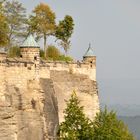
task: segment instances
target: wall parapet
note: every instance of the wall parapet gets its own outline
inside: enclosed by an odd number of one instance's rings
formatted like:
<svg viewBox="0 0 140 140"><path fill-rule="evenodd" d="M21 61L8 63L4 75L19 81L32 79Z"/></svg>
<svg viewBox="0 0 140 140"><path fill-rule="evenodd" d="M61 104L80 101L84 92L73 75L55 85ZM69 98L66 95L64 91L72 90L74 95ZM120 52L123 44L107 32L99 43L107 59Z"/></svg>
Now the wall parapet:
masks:
<svg viewBox="0 0 140 140"><path fill-rule="evenodd" d="M23 60L25 59L15 58L7 58L4 60L0 61L0 66L10 67L22 69L27 70L25 69L30 70L30 72L34 73L33 75L36 77L41 78L39 77L43 78L43 76L45 77L49 77L49 71L53 70L60 71L67 71L71 73L74 73L88 75L90 79L96 81L96 65L92 65L92 68L90 64L82 61L83 62L78 61L76 62L72 62L54 61L48 61L40 60L38 64L37 61ZM47 73L46 75L44 74Z"/></svg>

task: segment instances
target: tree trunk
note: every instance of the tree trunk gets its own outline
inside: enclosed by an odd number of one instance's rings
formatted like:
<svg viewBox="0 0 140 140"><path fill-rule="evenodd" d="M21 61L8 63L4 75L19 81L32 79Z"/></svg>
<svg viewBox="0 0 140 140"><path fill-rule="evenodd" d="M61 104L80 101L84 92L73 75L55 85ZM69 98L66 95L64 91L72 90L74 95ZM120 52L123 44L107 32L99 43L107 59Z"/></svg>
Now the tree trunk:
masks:
<svg viewBox="0 0 140 140"><path fill-rule="evenodd" d="M44 36L44 53L46 58L46 54L47 44L46 46L47 38L45 33Z"/></svg>

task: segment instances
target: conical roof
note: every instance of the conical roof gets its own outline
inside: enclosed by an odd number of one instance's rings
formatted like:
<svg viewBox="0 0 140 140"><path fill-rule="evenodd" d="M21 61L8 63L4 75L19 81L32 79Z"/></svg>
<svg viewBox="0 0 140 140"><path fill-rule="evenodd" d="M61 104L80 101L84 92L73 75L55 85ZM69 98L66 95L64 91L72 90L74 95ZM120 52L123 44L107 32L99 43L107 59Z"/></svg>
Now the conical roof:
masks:
<svg viewBox="0 0 140 140"><path fill-rule="evenodd" d="M30 34L26 39L21 46L22 47L39 47L39 46L32 35Z"/></svg>
<svg viewBox="0 0 140 140"><path fill-rule="evenodd" d="M89 57L94 56L93 49L91 47L90 45L84 56L85 57Z"/></svg>

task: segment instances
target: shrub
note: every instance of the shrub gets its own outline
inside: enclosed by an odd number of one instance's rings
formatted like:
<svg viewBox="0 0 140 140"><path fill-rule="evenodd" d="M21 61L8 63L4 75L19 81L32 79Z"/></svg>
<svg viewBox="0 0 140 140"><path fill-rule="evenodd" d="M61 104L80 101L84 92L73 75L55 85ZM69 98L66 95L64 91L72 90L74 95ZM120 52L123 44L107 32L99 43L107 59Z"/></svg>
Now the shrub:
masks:
<svg viewBox="0 0 140 140"><path fill-rule="evenodd" d="M20 57L20 48L16 46L12 46L14 47L10 47L8 51L8 56L13 58L14 57Z"/></svg>
<svg viewBox="0 0 140 140"><path fill-rule="evenodd" d="M46 51L46 58L49 59L54 60L58 60L58 59L60 55L60 51L54 46L49 46Z"/></svg>
<svg viewBox="0 0 140 140"><path fill-rule="evenodd" d="M65 62L73 61L73 60L70 56L60 55L59 58L60 61L67 61Z"/></svg>
<svg viewBox="0 0 140 140"><path fill-rule="evenodd" d="M40 50L40 57L44 59L45 59L45 54L43 50Z"/></svg>

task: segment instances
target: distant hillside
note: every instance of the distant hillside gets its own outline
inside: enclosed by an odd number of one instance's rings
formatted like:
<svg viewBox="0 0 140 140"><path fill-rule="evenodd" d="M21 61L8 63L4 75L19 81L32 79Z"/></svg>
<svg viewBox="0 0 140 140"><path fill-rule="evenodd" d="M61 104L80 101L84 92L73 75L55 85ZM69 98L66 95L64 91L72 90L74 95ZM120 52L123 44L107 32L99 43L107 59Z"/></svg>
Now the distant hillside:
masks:
<svg viewBox="0 0 140 140"><path fill-rule="evenodd" d="M138 140L140 140L140 116L128 117L130 116L119 116L119 119L123 120L128 126L130 130L134 135L137 139Z"/></svg>
<svg viewBox="0 0 140 140"><path fill-rule="evenodd" d="M112 110L116 112L118 116L140 116L140 105L133 105L135 104L131 105L124 105L114 104L112 105L107 105L107 108L110 110ZM104 108L105 106L105 104L101 104L101 108Z"/></svg>

